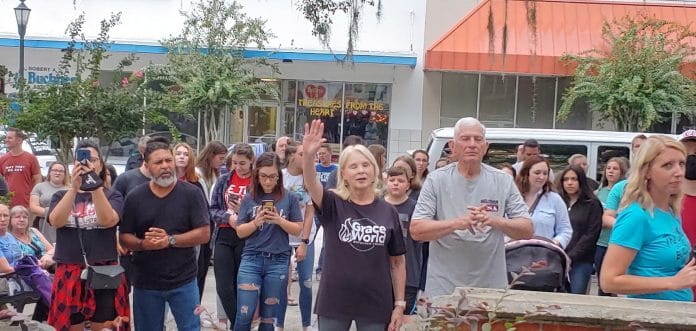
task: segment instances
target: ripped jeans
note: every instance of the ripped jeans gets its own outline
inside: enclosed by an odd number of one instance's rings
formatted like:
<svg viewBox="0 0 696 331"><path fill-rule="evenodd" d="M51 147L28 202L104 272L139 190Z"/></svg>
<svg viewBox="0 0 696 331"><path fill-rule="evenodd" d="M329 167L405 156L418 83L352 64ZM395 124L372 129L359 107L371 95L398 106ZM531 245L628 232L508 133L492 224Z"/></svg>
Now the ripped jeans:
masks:
<svg viewBox="0 0 696 331"><path fill-rule="evenodd" d="M253 317L258 302L261 306L259 310L261 321L258 331L273 331L278 313L282 311L280 307L286 292L288 279L288 270L290 251L276 254L252 251L253 252L244 251L242 255L241 263L237 277L237 313L234 327L234 331L246 331L250 330Z"/></svg>

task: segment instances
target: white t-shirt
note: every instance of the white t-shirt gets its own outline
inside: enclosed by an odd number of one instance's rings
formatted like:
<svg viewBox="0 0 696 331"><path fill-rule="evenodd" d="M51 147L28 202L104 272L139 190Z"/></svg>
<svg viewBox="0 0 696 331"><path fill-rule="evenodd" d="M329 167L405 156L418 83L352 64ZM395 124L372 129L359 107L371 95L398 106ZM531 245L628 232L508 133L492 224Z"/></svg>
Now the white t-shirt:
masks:
<svg viewBox="0 0 696 331"><path fill-rule="evenodd" d="M311 198L306 190L304 186L303 176L301 174L294 176L289 174L287 168L282 169L283 179L283 185L285 189L296 194L299 199L301 212L304 220L304 217L307 206L312 204ZM297 248L301 243L301 238L293 235L289 235L290 245ZM311 232L309 236L310 244L313 242L316 231L316 225L312 220L312 225Z"/></svg>

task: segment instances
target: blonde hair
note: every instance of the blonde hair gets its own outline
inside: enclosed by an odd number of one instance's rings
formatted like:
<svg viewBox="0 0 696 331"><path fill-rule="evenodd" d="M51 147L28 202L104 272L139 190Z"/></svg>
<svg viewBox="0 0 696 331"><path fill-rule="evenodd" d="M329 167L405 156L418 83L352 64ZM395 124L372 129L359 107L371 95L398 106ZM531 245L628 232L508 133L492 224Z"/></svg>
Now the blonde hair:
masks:
<svg viewBox="0 0 696 331"><path fill-rule="evenodd" d="M373 170L372 187L376 195L379 196L381 192L379 188L381 172L379 171L379 167L374 157L367 147L360 145L352 145L344 148L339 157L339 168L337 174L337 182L336 189L334 189L335 194L344 200L348 200L351 192L351 190L346 184L343 178L342 172L347 166L348 159L356 153L366 158L372 166Z"/></svg>
<svg viewBox="0 0 696 331"><path fill-rule="evenodd" d="M638 202L642 208L652 214L655 207L653 199L649 192L649 187L650 183L647 178L647 174L655 159L664 151L669 148L674 149L681 152L685 158L687 154L684 145L671 137L664 135L653 135L646 139L637 153L631 165L631 169L620 205L620 210L625 208L633 202ZM669 205L675 215L679 215L681 207L681 202L683 194L680 190L679 192L670 196Z"/></svg>

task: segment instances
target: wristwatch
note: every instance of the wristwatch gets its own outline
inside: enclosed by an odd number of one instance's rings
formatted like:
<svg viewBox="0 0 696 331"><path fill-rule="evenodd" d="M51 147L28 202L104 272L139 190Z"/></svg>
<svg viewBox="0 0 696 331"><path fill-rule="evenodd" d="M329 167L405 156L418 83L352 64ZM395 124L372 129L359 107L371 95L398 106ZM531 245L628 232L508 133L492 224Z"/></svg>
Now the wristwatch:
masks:
<svg viewBox="0 0 696 331"><path fill-rule="evenodd" d="M394 306L397 307L405 308L406 306L406 301L402 300L397 300L394 302Z"/></svg>
<svg viewBox="0 0 696 331"><path fill-rule="evenodd" d="M174 236L173 235L169 235L168 237L168 241L169 247L174 247L176 244L176 240Z"/></svg>
<svg viewBox="0 0 696 331"><path fill-rule="evenodd" d="M309 239L301 239L301 242L308 245L309 243Z"/></svg>

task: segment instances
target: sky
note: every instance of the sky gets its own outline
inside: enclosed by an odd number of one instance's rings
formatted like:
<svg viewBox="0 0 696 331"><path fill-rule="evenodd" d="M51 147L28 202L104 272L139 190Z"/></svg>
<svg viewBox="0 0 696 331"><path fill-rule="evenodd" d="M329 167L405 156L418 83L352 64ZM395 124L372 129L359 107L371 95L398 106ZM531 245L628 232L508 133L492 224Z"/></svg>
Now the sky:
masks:
<svg viewBox="0 0 696 331"><path fill-rule="evenodd" d="M192 4L187 0L76 0L75 5L72 0L26 0L26 5L32 9L27 30L27 39L55 38L60 39L65 38L65 27L83 11L86 15L85 33L89 36L95 36L99 30L99 21L114 12L122 11L122 23L112 30L112 40L139 43L156 43L163 38L177 34L181 29L183 21L180 11L190 10ZM422 20L425 14L419 7L425 8L423 0L383 0L384 8L384 16L378 21L375 16L375 9L368 6L361 21L361 32L356 49L361 51L408 53L417 48L414 44L414 36L422 35ZM298 0L243 0L238 2L244 6L244 10L250 17L260 17L267 20L267 26L276 36L268 43L267 48L318 50L325 49L315 37L311 35L311 25L296 8ZM19 0L0 0L0 37L17 38L17 28L13 8L19 4ZM335 51L346 50L348 21L345 14L335 16L331 44L331 48Z"/></svg>

